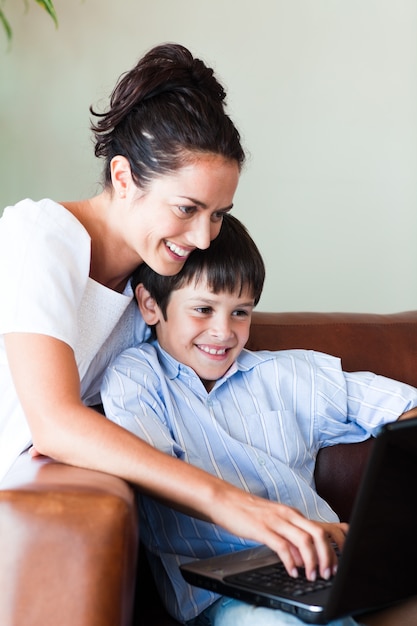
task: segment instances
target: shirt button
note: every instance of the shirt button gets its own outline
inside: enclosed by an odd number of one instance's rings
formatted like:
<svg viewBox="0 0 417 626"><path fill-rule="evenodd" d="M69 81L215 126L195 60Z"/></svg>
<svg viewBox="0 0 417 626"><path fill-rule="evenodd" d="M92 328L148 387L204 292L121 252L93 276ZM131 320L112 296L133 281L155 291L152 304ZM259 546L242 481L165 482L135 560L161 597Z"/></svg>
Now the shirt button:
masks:
<svg viewBox="0 0 417 626"><path fill-rule="evenodd" d="M258 461L259 465L263 466L265 465L265 461L262 457L258 457Z"/></svg>

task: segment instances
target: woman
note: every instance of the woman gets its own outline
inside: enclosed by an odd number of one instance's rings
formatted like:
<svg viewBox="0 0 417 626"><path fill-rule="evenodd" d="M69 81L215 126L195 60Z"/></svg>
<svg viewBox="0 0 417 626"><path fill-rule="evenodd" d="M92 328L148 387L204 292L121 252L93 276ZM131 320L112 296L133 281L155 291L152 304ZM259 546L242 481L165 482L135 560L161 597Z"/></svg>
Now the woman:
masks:
<svg viewBox="0 0 417 626"><path fill-rule="evenodd" d="M76 202L24 201L6 209L0 223L0 290L6 297L0 311L0 385L2 396L0 420L0 474L2 478L19 454L33 444L37 452L67 463L118 475L182 511L217 523L234 533L265 543L280 554L289 572L303 563L309 576L314 578L317 566L322 575L336 567L336 558L327 537L343 543L344 525L321 525L308 521L293 509L249 495L206 473L161 453L87 407L99 401L97 395L104 369L118 352L147 336L144 322L138 317L129 284L130 273L144 261L162 275L177 273L192 250L207 247L220 231L223 213L230 211L244 158L239 134L224 109L225 92L208 67L178 44L155 47L121 78L111 96L109 109L105 114L94 113L95 155L105 159L103 191L93 198Z"/></svg>

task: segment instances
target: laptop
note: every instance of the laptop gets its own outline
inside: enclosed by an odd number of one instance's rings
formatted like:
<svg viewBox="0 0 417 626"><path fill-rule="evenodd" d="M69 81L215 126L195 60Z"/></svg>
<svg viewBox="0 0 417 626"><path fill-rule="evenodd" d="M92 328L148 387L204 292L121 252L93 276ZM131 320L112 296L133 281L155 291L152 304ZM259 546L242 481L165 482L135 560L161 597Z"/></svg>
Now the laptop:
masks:
<svg viewBox="0 0 417 626"><path fill-rule="evenodd" d="M383 608L417 593L417 489L417 418L390 423L382 427L376 437L362 479L351 516L349 530L339 562L337 574L328 582L318 578L317 586L307 581L301 569L297 579L292 579L275 553L265 546L257 547L187 563L181 566L182 575L190 584L251 603L290 612L309 624L324 624L333 619ZM305 584L305 589L299 590L301 582Z"/></svg>

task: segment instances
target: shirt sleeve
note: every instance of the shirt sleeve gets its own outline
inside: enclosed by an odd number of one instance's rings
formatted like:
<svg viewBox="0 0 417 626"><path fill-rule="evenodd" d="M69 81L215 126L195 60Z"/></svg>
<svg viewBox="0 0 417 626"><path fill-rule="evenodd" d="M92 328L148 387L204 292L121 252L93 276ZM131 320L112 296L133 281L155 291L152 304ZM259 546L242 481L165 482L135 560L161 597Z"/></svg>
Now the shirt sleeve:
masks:
<svg viewBox="0 0 417 626"><path fill-rule="evenodd" d="M332 443L357 441L370 435L375 435L383 424L397 420L401 414L417 405L417 389L406 384L369 372L343 372L339 359L319 353L313 353L312 358L314 362L316 375L316 413L317 425L323 445L331 445Z"/></svg>
<svg viewBox="0 0 417 626"><path fill-rule="evenodd" d="M73 347L77 338L77 311L88 279L90 260L90 239L83 227L65 208L49 200L37 202L25 200L12 207L7 208L0 221L0 290L3 295L0 311L0 333L19 332L33 332L53 336L67 343Z"/></svg>
<svg viewBox="0 0 417 626"><path fill-rule="evenodd" d="M164 389L165 378L157 359L154 348L148 344L143 345L127 350L117 357L110 367L105 372L101 389L101 395L106 417L162 451L178 458L184 458L184 452L180 445L176 442L167 421L167 405L170 401L169 393Z"/></svg>

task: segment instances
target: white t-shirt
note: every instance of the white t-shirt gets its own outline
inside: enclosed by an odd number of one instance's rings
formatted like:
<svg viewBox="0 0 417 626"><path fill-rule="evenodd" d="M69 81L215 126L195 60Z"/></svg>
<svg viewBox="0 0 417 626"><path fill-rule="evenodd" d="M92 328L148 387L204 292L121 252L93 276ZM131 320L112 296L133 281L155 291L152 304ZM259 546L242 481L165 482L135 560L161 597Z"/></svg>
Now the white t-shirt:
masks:
<svg viewBox="0 0 417 626"><path fill-rule="evenodd" d="M37 202L25 199L12 207L6 208L0 220L0 402L0 481L20 453L31 444L31 435L11 378L4 346L4 334L12 332L40 333L57 338L73 348L80 376L82 401L86 404L93 404L99 401L99 390L104 370L117 354L147 337L147 328L139 313L129 284L123 294L111 290L89 278L91 241L87 232L78 220L60 204L48 199ZM60 374L58 370L56 374L58 385Z"/></svg>

